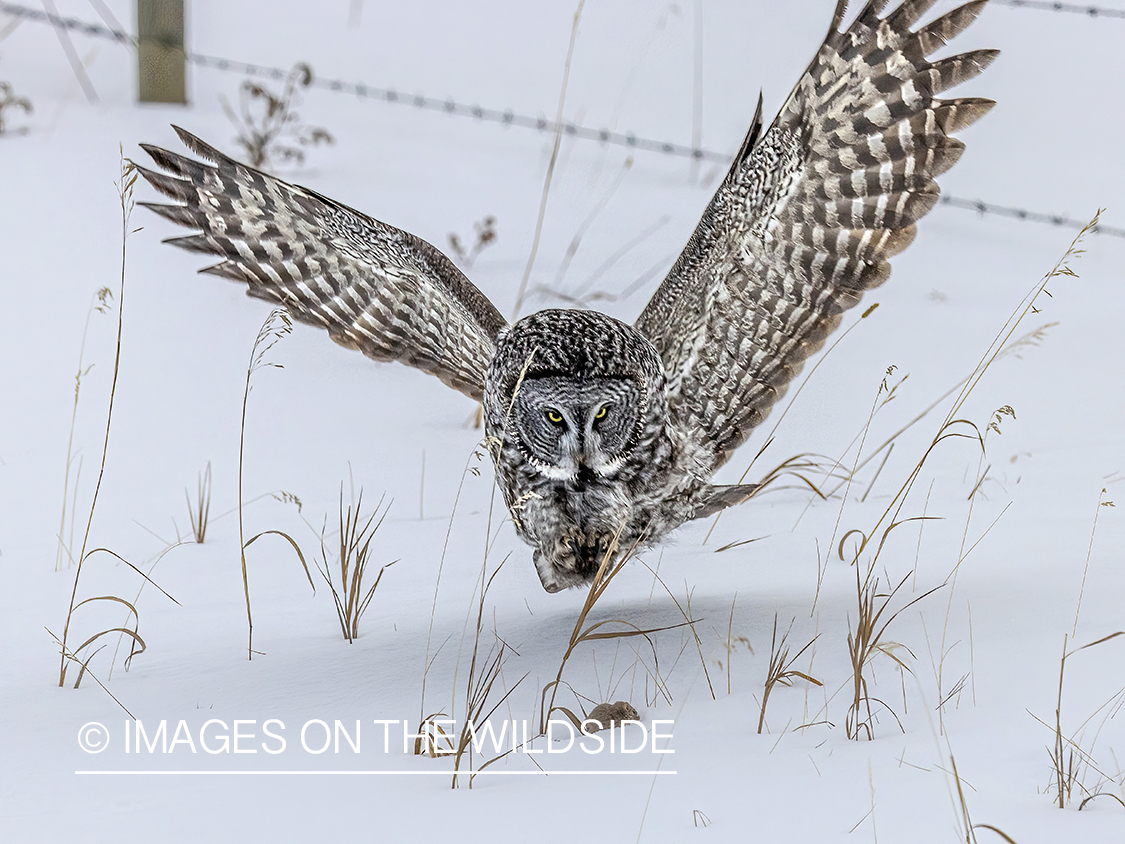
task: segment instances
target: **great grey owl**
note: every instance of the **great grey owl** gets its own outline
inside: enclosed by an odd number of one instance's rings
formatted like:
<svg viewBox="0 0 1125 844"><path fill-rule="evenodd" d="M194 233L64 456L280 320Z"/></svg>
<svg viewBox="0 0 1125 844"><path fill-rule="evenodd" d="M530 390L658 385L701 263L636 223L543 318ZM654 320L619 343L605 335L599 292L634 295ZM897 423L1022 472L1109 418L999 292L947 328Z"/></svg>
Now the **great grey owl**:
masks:
<svg viewBox="0 0 1125 844"><path fill-rule="evenodd" d="M906 0L882 18L883 0L869 1L846 30L840 30L847 2L839 0L825 41L767 132L758 111L732 165L670 272L633 326L588 310L542 310L509 325L494 306L439 250L421 239L313 192L237 163L179 128L181 141L210 165L147 145L143 147L168 174L140 170L152 185L181 204L145 204L155 212L198 233L168 242L223 258L204 271L246 283L252 296L284 304L295 318L327 329L334 340L380 361L397 360L428 372L484 405L485 428L499 483L518 534L534 548L534 562L544 588L551 592L592 580L600 564L636 546L652 544L678 526L749 498L755 485L714 486L709 479L759 424L802 366L860 297L889 277L889 258L909 245L916 221L933 207L940 193L934 179L953 165L965 147L949 135L981 117L994 103L981 98L937 99L938 94L984 70L997 51L979 50L931 62L927 57L970 24L986 3L970 2L916 30L910 29L934 0Z"/></svg>

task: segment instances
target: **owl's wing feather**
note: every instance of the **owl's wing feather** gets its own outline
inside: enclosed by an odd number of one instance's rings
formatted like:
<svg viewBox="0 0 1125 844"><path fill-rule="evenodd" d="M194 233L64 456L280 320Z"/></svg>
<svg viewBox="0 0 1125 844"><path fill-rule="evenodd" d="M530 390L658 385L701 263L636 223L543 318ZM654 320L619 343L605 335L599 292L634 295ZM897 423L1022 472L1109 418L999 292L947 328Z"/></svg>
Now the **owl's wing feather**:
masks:
<svg viewBox="0 0 1125 844"><path fill-rule="evenodd" d="M711 451L717 469L765 416L809 357L865 291L883 282L889 274L889 258L907 246L915 235L914 223L934 206L940 192L934 179L955 163L965 147L948 135L986 114L994 102L977 98L938 100L939 93L980 73L997 54L985 49L931 62L926 57L970 24L988 0L967 3L913 32L910 28L934 0L907 0L882 19L883 0L869 1L846 31L838 31L847 2L839 1L827 38L767 132L761 133L761 105L743 146L678 260L635 324L657 347L663 360L674 421Z"/></svg>
<svg viewBox="0 0 1125 844"><path fill-rule="evenodd" d="M166 173L137 169L157 190L182 204L140 203L170 220L200 233L166 240L184 249L220 256L223 260L201 271L247 283L248 294L285 305L296 319L327 329L333 340L379 361L397 360L430 373L471 398L481 400L485 372L493 356L497 334L507 323L490 301L438 249L422 239L371 218L305 188L293 185L234 161L178 127L177 134L191 151L215 164L208 164L149 145L141 146Z"/></svg>

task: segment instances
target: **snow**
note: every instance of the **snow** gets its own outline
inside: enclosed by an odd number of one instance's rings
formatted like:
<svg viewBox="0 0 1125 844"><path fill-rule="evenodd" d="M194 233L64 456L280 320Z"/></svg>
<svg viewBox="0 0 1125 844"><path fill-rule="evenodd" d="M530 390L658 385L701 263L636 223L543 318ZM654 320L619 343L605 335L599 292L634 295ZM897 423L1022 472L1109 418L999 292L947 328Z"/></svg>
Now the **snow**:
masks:
<svg viewBox="0 0 1125 844"><path fill-rule="evenodd" d="M204 259L159 244L175 228L137 208L127 246L120 369L106 464L88 547L107 547L144 570L176 604L105 553L86 560L76 594L133 600L147 649L124 671L115 640L91 661L89 674L77 690L57 687L60 636L77 570L54 570L76 368L92 296L103 286L115 292L111 311L89 317L70 481L79 460L77 549L97 476L114 357L120 271L119 151L142 162L141 141L177 148L172 122L232 152L236 145L217 96L236 97L240 74L191 67L189 108L134 104L134 53L116 43L72 35L100 99L87 103L50 27L25 21L0 42L0 77L35 103L24 134L0 137L0 235L4 304L0 312L0 836L6 841L298 841L342 835L412 840L964 841L953 757L973 823L993 825L1019 843L1121 840L1125 811L1109 796L1076 811L1086 789L1123 797L1125 639L1112 640L1067 659L1061 725L1089 757L1068 810L1056 809L1049 758L1062 652L1125 628L1120 510L1106 506L1121 490L1125 409L1117 352L1125 242L1089 236L1071 277L1056 277L1016 335L1052 323L1041 342L994 364L960 414L984 430L999 406L1015 408L987 438L986 458L966 439L943 444L926 464L899 517L940 517L895 529L879 562L882 584L905 582L889 612L942 585L894 618L885 635L909 673L880 653L867 672L878 715L871 742L844 735L851 690L847 637L856 617L855 571L834 554L847 530L870 531L937 431L949 399L903 435L872 485L878 459L828 502L792 485L725 514L708 539L709 523L692 524L621 572L589 616L658 628L697 618L698 644L684 627L641 638L580 643L566 665L557 703L569 707L626 699L671 740L637 753L513 753L451 792L452 760L402 754L401 723L391 727L388 753L376 719L417 724L422 714L463 718L482 565L502 566L485 598L482 650L501 637L511 648L488 707L516 685L491 721L538 725L541 689L556 676L585 593L545 594L494 490L467 399L402 365L376 365L302 326L280 341L251 383L244 442L245 532L287 531L313 560L322 523L332 532L341 495L394 502L373 543L373 571L393 559L351 646L341 639L329 591L318 577L314 596L289 545L269 535L247 549L256 656L248 662L236 507L240 415L250 348L269 309L225 281L193 275ZM1066 250L1074 231L938 206L869 303L880 303L816 368L750 476L806 450L852 462L887 366L909 377L868 425L865 456L971 371L1016 306ZM257 2L190 5L191 51L281 67L308 60L319 75L522 113L554 116L575 5L564 2L362 4L361 25L348 24L353 3ZM1105 204L1104 224L1121 227L1125 172L1120 165L1121 21L995 5L953 47L1003 49L993 68L952 95L996 98L994 112L961 135L969 149L941 183L948 194L1086 219ZM553 138L542 133L310 89L299 112L338 139L283 175L444 246L490 214L500 234L469 275L508 315L528 257ZM530 288L576 292L623 244L656 227L590 287L616 293L675 256L723 170L649 152L630 150L564 137ZM694 6L633 1L584 5L564 112L574 122L687 144L692 141ZM702 145L736 150L761 89L770 116L820 42L832 9L826 0L773 4L724 1L703 6ZM794 667L824 683L774 687L762 736L756 730L775 617L793 652L818 637ZM206 543L168 546L189 535L184 494L209 460L215 481ZM197 745L126 754L125 706L151 737L161 720ZM70 644L126 621L124 607L83 606L74 613ZM315 753L321 721L353 730L361 720L361 750ZM719 477L735 482L782 415L777 411ZM656 283L598 307L631 321ZM98 755L82 751L77 736L89 721L106 725L111 743ZM239 729L241 753L206 753L199 736L210 741ZM576 231L604 199L563 278L557 276ZM97 20L93 4L59 0L59 14ZM285 752L263 734L268 719L284 722ZM110 10L132 30L131 4L111 0ZM527 307L559 306L559 299L537 293Z"/></svg>

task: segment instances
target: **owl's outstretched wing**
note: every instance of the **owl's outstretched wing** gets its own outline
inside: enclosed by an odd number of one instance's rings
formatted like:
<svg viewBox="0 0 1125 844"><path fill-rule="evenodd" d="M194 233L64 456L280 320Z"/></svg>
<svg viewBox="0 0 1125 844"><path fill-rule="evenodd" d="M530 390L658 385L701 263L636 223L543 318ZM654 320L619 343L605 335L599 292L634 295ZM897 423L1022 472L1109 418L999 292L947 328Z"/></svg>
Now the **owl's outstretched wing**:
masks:
<svg viewBox="0 0 1125 844"><path fill-rule="evenodd" d="M166 241L184 249L217 255L224 260L201 271L247 283L248 294L285 305L296 319L327 329L333 340L379 361L397 360L433 374L471 398L482 398L484 375L493 356L497 333L507 323L489 300L440 251L422 239L378 221L312 191L285 182L234 161L183 130L175 128L183 144L213 166L148 145L141 146L167 174L138 168L139 172L160 192L181 202L176 205L141 203L160 215L200 233Z"/></svg>
<svg viewBox="0 0 1125 844"><path fill-rule="evenodd" d="M635 324L655 345L663 358L674 421L711 451L717 469L765 416L809 357L866 290L883 283L890 271L888 259L911 243L916 221L933 207L940 193L934 179L955 163L965 147L948 135L983 116L994 102L977 98L937 100L939 93L982 72L998 51L980 50L931 62L926 57L970 25L987 1L970 2L912 32L910 28L934 0L906 0L882 19L883 0L870 0L847 31L838 31L847 2L839 1L825 42L767 132L761 133L761 103L747 138L680 257Z"/></svg>

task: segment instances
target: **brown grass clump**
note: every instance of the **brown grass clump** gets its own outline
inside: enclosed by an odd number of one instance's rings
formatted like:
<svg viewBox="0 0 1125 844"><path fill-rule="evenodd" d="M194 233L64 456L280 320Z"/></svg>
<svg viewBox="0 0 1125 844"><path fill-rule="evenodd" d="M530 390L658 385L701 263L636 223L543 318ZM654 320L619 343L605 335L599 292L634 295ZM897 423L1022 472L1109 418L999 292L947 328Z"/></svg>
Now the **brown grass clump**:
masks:
<svg viewBox="0 0 1125 844"><path fill-rule="evenodd" d="M209 521L211 497L211 465L209 461L204 471L199 476L197 487L197 494L194 504L189 496L185 487L185 499L188 505L189 517L193 537L196 543L200 545L204 542Z"/></svg>
<svg viewBox="0 0 1125 844"><path fill-rule="evenodd" d="M382 497L372 513L364 519L362 512L362 488L354 507L350 504L345 508L341 483L339 513L338 546L336 566L339 572L340 584L338 588L330 570L322 533L321 544L321 562L316 566L331 590L343 636L350 644L358 637L360 620L368 607L385 571L397 561L386 564L380 568L374 582L364 591L364 579L370 559L371 545L375 535L389 511L389 504L384 508Z"/></svg>
<svg viewBox="0 0 1125 844"><path fill-rule="evenodd" d="M793 665L815 642L819 635L806 643L797 653L790 657L787 639L792 626L783 633L779 642L777 635L778 619L775 613L771 638L770 660L764 687L757 729L758 735L764 731L766 709L771 692L776 685L791 686L795 678L817 686L823 686L821 682L807 673L794 669ZM728 676L728 695L730 690Z"/></svg>

